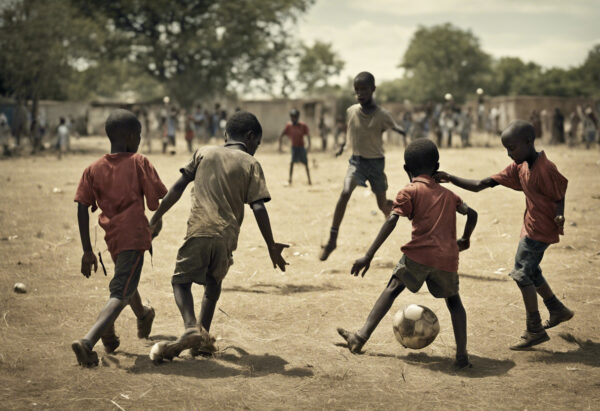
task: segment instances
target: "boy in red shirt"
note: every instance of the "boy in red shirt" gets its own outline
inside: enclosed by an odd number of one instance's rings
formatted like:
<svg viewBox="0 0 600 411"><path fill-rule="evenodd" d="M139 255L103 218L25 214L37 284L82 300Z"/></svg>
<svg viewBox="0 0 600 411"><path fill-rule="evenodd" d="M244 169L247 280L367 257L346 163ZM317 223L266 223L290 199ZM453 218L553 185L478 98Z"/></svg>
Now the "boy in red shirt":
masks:
<svg viewBox="0 0 600 411"><path fill-rule="evenodd" d="M308 126L303 122L299 121L299 111L293 108L290 112L290 116L291 122L287 123L279 138L279 152L281 149L283 136L288 136L291 141L291 158L288 184L292 184L292 178L294 163L300 162L305 166L309 186L311 182L307 157L307 152L310 148L311 144ZM307 145L305 148L304 139L305 135L307 138Z"/></svg>
<svg viewBox="0 0 600 411"><path fill-rule="evenodd" d="M522 294L527 314L526 331L520 342L510 347L514 350L522 350L549 340L549 335L544 331L572 318L574 313L562 304L555 295L543 276L539 265L545 251L550 244L559 242L559 234L563 235L565 195L568 181L545 155L544 151L537 152L534 145L535 129L530 123L518 119L510 124L502 134L502 142L513 162L501 172L482 180L468 180L441 172L436 174L436 180L443 182L450 182L462 188L477 192L487 188L502 185L524 193L526 197L526 210L519 244L515 259L515 266L509 275L517 282ZM542 297L549 311L549 318L542 327L536 292Z"/></svg>
<svg viewBox="0 0 600 411"><path fill-rule="evenodd" d="M96 272L98 263L90 242L88 207L92 207L92 213L99 207L102 211L99 217L99 224L105 231L105 241L115 265L115 274L109 285L110 299L99 315L97 321L85 337L72 343L72 348L80 365L88 367L98 365L98 356L92 349L101 337L107 353L111 353L118 347L120 342L114 331L114 322L124 307L129 304L138 319L138 338L148 338L155 314L152 308L143 306L137 289L143 263L144 252L151 249L151 234L144 210L144 195L149 210L157 210L159 199L164 197L167 191L154 168L145 156L136 153L140 142L141 124L132 112L125 110L116 110L110 114L106 122L105 129L111 144L111 153L104 156L85 169L74 198L78 205L78 224L84 252L81 265L81 272L87 279L91 274L91 266Z"/></svg>
<svg viewBox="0 0 600 411"><path fill-rule="evenodd" d="M398 192L391 213L365 256L355 261L350 272L356 277L362 269L363 278L376 252L394 229L400 216L404 216L412 220L412 239L400 249L404 254L394 270L388 284L376 302L362 328L354 333L338 327L338 332L346 341L351 352L358 354L381 320L389 310L397 296L406 288L413 292L417 292L425 281L431 294L437 298L445 298L451 316L457 348L455 366L459 369L472 366L469 362L466 347L467 338L466 325L466 313L459 295L458 262L458 253L469 248L471 235L477 222L477 213L469 207L455 194L436 183L432 176L439 167L439 156L438 149L432 141L427 139L417 139L407 146L404 155L405 163L404 168L408 174L411 183ZM467 219L463 236L456 240L456 213L467 214Z"/></svg>

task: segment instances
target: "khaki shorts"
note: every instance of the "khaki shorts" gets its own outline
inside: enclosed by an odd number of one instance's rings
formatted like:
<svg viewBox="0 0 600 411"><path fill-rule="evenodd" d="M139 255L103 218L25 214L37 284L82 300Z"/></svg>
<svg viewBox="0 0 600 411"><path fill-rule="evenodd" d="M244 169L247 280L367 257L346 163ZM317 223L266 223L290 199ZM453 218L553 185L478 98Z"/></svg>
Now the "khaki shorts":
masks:
<svg viewBox="0 0 600 411"><path fill-rule="evenodd" d="M404 255L394 269L392 274L398 278L411 292L415 293L419 291L425 281L430 293L437 298L447 298L458 294L459 290L459 281L457 272L448 272L414 262Z"/></svg>
<svg viewBox="0 0 600 411"><path fill-rule="evenodd" d="M207 275L212 276L219 284L225 277L229 268L233 263L233 258L223 239L219 237L192 237L187 239L178 251L174 275L172 278L172 284L194 283L205 285Z"/></svg>

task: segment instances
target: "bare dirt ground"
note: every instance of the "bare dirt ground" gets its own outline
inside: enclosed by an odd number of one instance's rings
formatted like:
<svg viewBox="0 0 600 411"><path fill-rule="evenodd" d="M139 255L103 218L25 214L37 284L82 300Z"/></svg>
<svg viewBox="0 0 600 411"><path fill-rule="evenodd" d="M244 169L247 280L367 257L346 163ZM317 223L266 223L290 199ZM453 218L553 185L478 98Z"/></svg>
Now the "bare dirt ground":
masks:
<svg viewBox="0 0 600 411"><path fill-rule="evenodd" d="M468 346L474 368L456 373L453 369L454 341L448 312L443 301L432 298L424 287L417 295L404 291L360 355L352 355L340 344L336 326L359 329L401 255L400 246L410 237L410 221L401 221L363 280L348 275L353 260L363 254L384 221L368 188L355 190L341 228L338 248L326 263L318 261L319 246L326 241L334 207L346 171L347 155L335 160L331 154L310 153L314 185L307 187L304 172L297 166L293 186L285 186L289 157L267 146L258 151L273 199L268 205L276 240L292 245L284 255L290 264L286 273L273 270L258 229L249 210L212 327L221 352L213 359L192 359L187 352L173 362L155 367L147 356L153 342L177 337L184 329L169 286L176 253L184 235L189 207L189 191L166 217L162 235L155 240L153 262L147 257L140 285L141 296L156 308L157 315L150 340L137 340L134 314L127 308L116 322L122 345L113 356L104 354L101 343L95 347L102 361L97 369L78 368L69 343L85 334L108 297L108 283L114 266L108 261L109 278L99 271L87 280L78 272L81 254L73 195L83 169L108 149L106 138L73 142L84 151L59 161L53 156L0 160L0 409L56 408L61 409L422 409L442 408L465 409L598 409L600 401L600 164L598 151L546 146L548 155L569 180L566 211L566 235L546 252L542 267L555 293L577 312L573 320L550 331L551 340L526 353L507 350L524 329L524 309L517 286L506 276L512 267L525 203L522 194L499 187L476 194L452 188L479 212L479 222L472 239L472 248L460 255L461 293L468 315ZM402 348L392 335L392 313L412 302L432 307L441 322L441 333L433 344L419 352ZM486 177L510 163L502 148L442 149L441 168L468 177ZM176 156L149 155L167 186L171 186L188 157L182 150ZM390 185L389 197L409 181L402 168L402 149L389 147L386 170ZM13 283L20 281L28 286L28 294L14 294ZM97 247L104 251L103 230L97 228ZM195 296L200 300L202 289L198 286ZM465 220L458 218L459 231Z"/></svg>

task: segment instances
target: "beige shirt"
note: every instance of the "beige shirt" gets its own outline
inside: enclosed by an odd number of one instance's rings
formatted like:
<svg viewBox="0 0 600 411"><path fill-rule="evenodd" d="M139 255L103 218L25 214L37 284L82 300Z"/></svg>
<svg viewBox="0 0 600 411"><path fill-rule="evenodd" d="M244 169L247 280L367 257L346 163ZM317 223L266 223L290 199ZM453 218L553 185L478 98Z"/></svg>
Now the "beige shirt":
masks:
<svg viewBox="0 0 600 411"><path fill-rule="evenodd" d="M361 109L361 104L357 104L350 106L347 110L347 134L354 150L352 154L366 158L384 158L384 153L382 135L383 131L395 127L395 122L390 113L378 106L372 114L365 114Z"/></svg>
<svg viewBox="0 0 600 411"><path fill-rule="evenodd" d="M197 150L188 164L180 170L185 175L195 179L191 197L192 205L185 239L192 237L221 237L225 240L230 252L236 249L238 236L244 215L244 206L260 200L269 201L270 195L267 189L264 174L260 164L254 157L243 151L237 149L220 146L207 146Z"/></svg>

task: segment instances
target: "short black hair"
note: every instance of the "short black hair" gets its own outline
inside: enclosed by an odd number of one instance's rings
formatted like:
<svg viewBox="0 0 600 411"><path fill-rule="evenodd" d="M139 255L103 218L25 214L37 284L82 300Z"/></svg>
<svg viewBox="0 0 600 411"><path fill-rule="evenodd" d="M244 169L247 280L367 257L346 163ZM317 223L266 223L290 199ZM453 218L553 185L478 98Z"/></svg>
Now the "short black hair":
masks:
<svg viewBox="0 0 600 411"><path fill-rule="evenodd" d="M354 82L365 82L373 86L374 88L375 84L375 79L374 77L371 73L364 71L357 74L354 79Z"/></svg>
<svg viewBox="0 0 600 411"><path fill-rule="evenodd" d="M253 132L256 136L262 136L262 128L259 121L254 114L246 111L237 111L228 120L225 127L227 135L234 140L240 140L244 139L249 131Z"/></svg>
<svg viewBox="0 0 600 411"><path fill-rule="evenodd" d="M509 124L507 128L502 132L501 136L502 138L511 137L516 137L520 139L527 139L530 141L535 141L535 130L532 124L526 121L522 120L515 120Z"/></svg>
<svg viewBox="0 0 600 411"><path fill-rule="evenodd" d="M409 143L404 152L404 159L406 168L411 171L421 171L427 169L434 169L439 160L439 154L438 149L434 142L426 138L420 138Z"/></svg>
<svg viewBox="0 0 600 411"><path fill-rule="evenodd" d="M291 109L289 114L291 115L289 116L299 116L300 113L299 112L296 108L292 108L294 109Z"/></svg>
<svg viewBox="0 0 600 411"><path fill-rule="evenodd" d="M139 133L141 132L141 124L135 115L130 111L123 109L118 109L111 112L106 121L105 128L106 133L111 142L124 141L129 135Z"/></svg>

